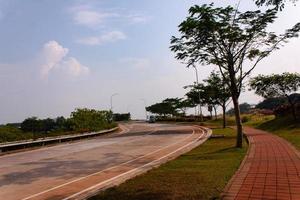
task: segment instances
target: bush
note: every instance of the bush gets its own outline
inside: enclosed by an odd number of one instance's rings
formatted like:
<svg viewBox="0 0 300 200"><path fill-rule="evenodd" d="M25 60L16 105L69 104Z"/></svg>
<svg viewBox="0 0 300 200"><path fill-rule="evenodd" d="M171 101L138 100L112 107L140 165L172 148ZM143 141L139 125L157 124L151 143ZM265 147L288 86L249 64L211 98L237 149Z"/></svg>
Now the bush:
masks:
<svg viewBox="0 0 300 200"><path fill-rule="evenodd" d="M73 129L80 132L95 131L104 130L102 129L110 128L115 125L112 122L112 112L110 111L96 111L98 110L83 108L85 109L76 109L73 113L72 111L70 121L72 125L72 129Z"/></svg>
<svg viewBox="0 0 300 200"><path fill-rule="evenodd" d="M125 114L118 113L114 113L113 116L113 120L116 121L128 121L132 118L131 117L130 113L123 113Z"/></svg>
<svg viewBox="0 0 300 200"><path fill-rule="evenodd" d="M70 120L68 120L63 117L59 117L55 119L49 119L51 118L43 119L39 119L36 117L32 117L24 120L21 124L21 130L24 132L43 133L48 133L52 131L70 131L72 130Z"/></svg>
<svg viewBox="0 0 300 200"><path fill-rule="evenodd" d="M241 123L245 123L249 121L250 121L250 117L248 116L242 116L241 121L243 122Z"/></svg>
<svg viewBox="0 0 300 200"><path fill-rule="evenodd" d="M282 117L291 115L292 111L292 109L291 105L285 104L283 105L282 105L278 107L274 110L274 113L276 117ZM300 103L299 103L295 105L296 113L297 116L300 116Z"/></svg>
<svg viewBox="0 0 300 200"><path fill-rule="evenodd" d="M6 125L0 127L0 142L6 142L20 140L29 139L33 137L33 134L31 133L25 133L23 132L18 128L12 126Z"/></svg>

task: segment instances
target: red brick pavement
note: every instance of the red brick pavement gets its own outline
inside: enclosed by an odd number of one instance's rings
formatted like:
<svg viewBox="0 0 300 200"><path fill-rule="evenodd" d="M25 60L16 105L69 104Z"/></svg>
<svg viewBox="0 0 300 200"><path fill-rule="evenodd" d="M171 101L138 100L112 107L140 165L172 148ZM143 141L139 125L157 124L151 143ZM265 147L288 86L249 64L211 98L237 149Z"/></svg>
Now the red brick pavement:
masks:
<svg viewBox="0 0 300 200"><path fill-rule="evenodd" d="M245 200L252 199L259 200L264 199L269 200L273 199L280 200L300 200L300 155L298 151L285 140L267 132L247 127L244 127L244 131L248 138L250 146L248 153L240 167L225 189L225 191L222 196L224 200Z"/></svg>

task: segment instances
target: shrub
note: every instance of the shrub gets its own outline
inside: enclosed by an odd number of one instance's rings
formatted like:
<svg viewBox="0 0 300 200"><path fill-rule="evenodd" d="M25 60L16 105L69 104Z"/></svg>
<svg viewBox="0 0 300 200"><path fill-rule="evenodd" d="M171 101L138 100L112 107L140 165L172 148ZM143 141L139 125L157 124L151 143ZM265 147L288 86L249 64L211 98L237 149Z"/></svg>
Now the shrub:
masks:
<svg viewBox="0 0 300 200"><path fill-rule="evenodd" d="M101 130L106 128L110 128L113 126L112 119L112 112L110 111L96 111L98 110L83 108L85 109L76 109L73 113L72 111L70 121L72 125L72 128L76 131L81 131L79 132L86 131L96 131Z"/></svg>

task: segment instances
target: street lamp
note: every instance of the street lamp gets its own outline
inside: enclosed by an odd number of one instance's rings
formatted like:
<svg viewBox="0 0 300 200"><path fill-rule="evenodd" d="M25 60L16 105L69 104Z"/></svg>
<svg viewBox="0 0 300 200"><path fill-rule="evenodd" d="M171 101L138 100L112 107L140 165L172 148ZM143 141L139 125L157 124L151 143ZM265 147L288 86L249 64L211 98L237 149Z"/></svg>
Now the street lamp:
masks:
<svg viewBox="0 0 300 200"><path fill-rule="evenodd" d="M139 99L144 102L145 113L146 121L147 119L147 114L146 105L146 101L143 97L142 99Z"/></svg>
<svg viewBox="0 0 300 200"><path fill-rule="evenodd" d="M198 91L199 105L199 113L201 121L203 121L202 109L201 104L201 97L200 90ZM193 68L195 69L196 79L197 87L199 85L198 72L196 65L193 64Z"/></svg>
<svg viewBox="0 0 300 200"><path fill-rule="evenodd" d="M115 93L111 95L110 100L110 109L113 113L113 97L120 94L116 93Z"/></svg>

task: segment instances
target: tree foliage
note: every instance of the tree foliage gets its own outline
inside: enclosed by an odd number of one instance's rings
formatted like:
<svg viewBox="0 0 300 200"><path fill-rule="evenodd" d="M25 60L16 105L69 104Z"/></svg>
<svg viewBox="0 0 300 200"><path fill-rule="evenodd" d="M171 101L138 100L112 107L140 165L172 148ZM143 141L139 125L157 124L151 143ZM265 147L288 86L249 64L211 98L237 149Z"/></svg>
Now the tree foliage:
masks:
<svg viewBox="0 0 300 200"><path fill-rule="evenodd" d="M185 114L186 108L191 107L195 106L194 105L193 103L186 99L180 98L168 98L159 103L157 103L147 107L146 110L149 112L160 115L169 115L176 116L180 114Z"/></svg>
<svg viewBox="0 0 300 200"><path fill-rule="evenodd" d="M250 112L251 108L252 108L251 105L245 102L246 103L242 103L239 105L240 111L242 114L246 114ZM233 108L229 110L228 109L227 114L232 115L234 114L234 110Z"/></svg>
<svg viewBox="0 0 300 200"><path fill-rule="evenodd" d="M296 113L294 107L294 106L296 102L292 99L290 95L295 92L299 90L300 86L300 74L296 73L289 73L287 72L282 74L262 75L258 75L258 76L251 79L249 84L252 90L255 90L255 93L265 98L272 98L285 97L288 101L292 108L294 117L296 120Z"/></svg>
<svg viewBox="0 0 300 200"><path fill-rule="evenodd" d="M260 109L264 109L273 110L277 108L277 107L286 103L286 98L284 97L278 97L272 98L272 97L270 98L266 98L261 102L256 105L256 108Z"/></svg>
<svg viewBox="0 0 300 200"><path fill-rule="evenodd" d="M298 36L297 32L300 30L300 24L298 23L292 28L287 30L282 34L277 34L267 31L267 26L275 21L277 12L275 9L270 9L265 12L259 10L240 13L230 6L223 8L214 8L213 4L207 5L205 4L201 6L196 5L189 9L190 16L179 25L179 30L182 35L180 38L172 37L171 42L171 50L176 52L176 58L185 61L188 67L197 63L206 65L211 64L218 66L227 84L231 86L236 86L238 94L241 92L242 82L250 73L254 69L258 62L269 55L273 50L278 49L280 44L290 38ZM252 64L247 69L243 68L245 61L248 61Z"/></svg>
<svg viewBox="0 0 300 200"><path fill-rule="evenodd" d="M289 38L297 37L300 29L300 22L280 35L267 30L269 24L272 24L276 18L277 9L269 9L264 12L259 10L253 11L240 12L231 6L223 7L214 7L212 3L209 5L205 4L201 6L195 5L189 9L189 16L179 26L180 37L172 37L170 49L176 53L176 58L186 63L188 67L196 64L207 65L216 65L219 69L223 77L223 79L230 89L235 110L235 114L237 127L237 147L242 147L242 127L238 99L242 90L244 80L258 64L263 59L279 47L282 43L287 42ZM248 67L243 66L246 62Z"/></svg>
<svg viewBox="0 0 300 200"><path fill-rule="evenodd" d="M70 120L72 124L72 128L77 131L94 131L101 130L107 128L109 128L112 121L112 112L110 111L100 111L92 109L82 108L84 109L77 109L71 113L71 115Z"/></svg>
<svg viewBox="0 0 300 200"><path fill-rule="evenodd" d="M256 5L261 6L273 6L276 8L274 9L281 10L284 8L284 7L287 1L294 3L298 0L255 0Z"/></svg>

